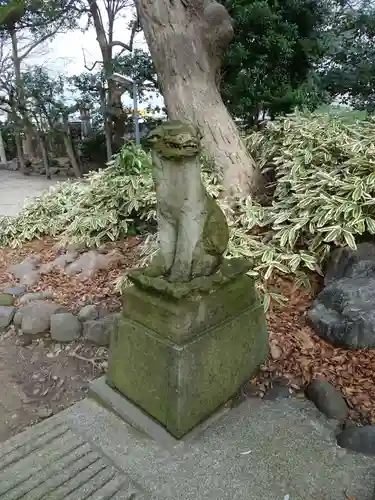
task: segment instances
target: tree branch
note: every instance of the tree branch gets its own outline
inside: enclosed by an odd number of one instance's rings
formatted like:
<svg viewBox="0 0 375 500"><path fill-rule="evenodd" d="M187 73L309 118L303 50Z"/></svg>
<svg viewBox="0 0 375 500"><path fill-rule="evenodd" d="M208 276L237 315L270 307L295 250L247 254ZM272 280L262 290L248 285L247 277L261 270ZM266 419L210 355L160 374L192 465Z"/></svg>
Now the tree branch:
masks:
<svg viewBox="0 0 375 500"><path fill-rule="evenodd" d="M101 63L101 61L98 61L98 60L94 62L91 68L88 67L87 64L85 53L84 49L82 47L82 51L84 60L84 65L85 69L86 69L91 72L95 67L96 65Z"/></svg>
<svg viewBox="0 0 375 500"><path fill-rule="evenodd" d="M28 47L23 54L19 55L18 58L21 61L28 57L28 56L36 47L42 43L55 35L60 29L62 25L62 23L57 26L55 30L54 30L50 33L46 34L43 36L38 40L37 40Z"/></svg>
<svg viewBox="0 0 375 500"><path fill-rule="evenodd" d="M111 47L118 46L123 47L124 50L127 50L131 52L131 50L132 50L130 45L123 43L125 42L117 41L113 41L107 46Z"/></svg>

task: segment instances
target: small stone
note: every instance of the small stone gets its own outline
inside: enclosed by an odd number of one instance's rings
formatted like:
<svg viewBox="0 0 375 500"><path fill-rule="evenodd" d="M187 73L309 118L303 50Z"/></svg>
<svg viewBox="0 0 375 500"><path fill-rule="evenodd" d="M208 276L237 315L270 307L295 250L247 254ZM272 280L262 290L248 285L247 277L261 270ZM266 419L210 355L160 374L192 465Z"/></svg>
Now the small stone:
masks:
<svg viewBox="0 0 375 500"><path fill-rule="evenodd" d="M24 346L22 347L27 347L31 345L32 343L32 337L29 335L23 335L20 340L20 345Z"/></svg>
<svg viewBox="0 0 375 500"><path fill-rule="evenodd" d="M313 380L306 389L306 396L314 403L317 408L329 418L343 421L348 417L349 409L341 392L337 390L326 380Z"/></svg>
<svg viewBox="0 0 375 500"><path fill-rule="evenodd" d="M71 313L67 312L65 313L61 313L55 314L51 316L51 325L50 329L51 333L51 338L56 341L61 342L68 342L76 340L81 336L82 329L82 325L78 319Z"/></svg>
<svg viewBox="0 0 375 500"><path fill-rule="evenodd" d="M54 296L54 292L50 291L43 291L39 292L31 292L27 293L20 298L19 302L20 306L28 303L32 301L48 299L52 299Z"/></svg>
<svg viewBox="0 0 375 500"><path fill-rule="evenodd" d="M39 408L36 413L38 418L43 419L45 419L50 417L54 414L53 413L52 409L48 408Z"/></svg>
<svg viewBox="0 0 375 500"><path fill-rule="evenodd" d="M23 295L26 291L26 286L20 286L12 286L4 288L3 291L4 293L12 295L14 297L19 297Z"/></svg>
<svg viewBox="0 0 375 500"><path fill-rule="evenodd" d="M99 317L99 313L98 308L94 305L85 305L79 312L77 316L79 320L83 322L86 321L95 320Z"/></svg>
<svg viewBox="0 0 375 500"><path fill-rule="evenodd" d="M340 447L368 455L375 456L375 425L368 425L363 427L351 426L343 430L337 437L337 443Z"/></svg>
<svg viewBox="0 0 375 500"><path fill-rule="evenodd" d="M11 294L5 293L0 293L0 306L12 306L13 302L13 297Z"/></svg>
<svg viewBox="0 0 375 500"><path fill-rule="evenodd" d="M109 315L109 316L95 320L87 321L83 324L84 328L83 335L86 341L87 341L100 346L108 346L109 344L111 331L115 320L115 315Z"/></svg>
<svg viewBox="0 0 375 500"><path fill-rule="evenodd" d="M22 315L23 317L21 310L17 310L14 315L13 319L13 323L16 328L20 328L22 323Z"/></svg>
<svg viewBox="0 0 375 500"><path fill-rule="evenodd" d="M42 301L33 301L22 308L22 322L21 327L24 334L29 334L34 335L46 332L48 332L50 328L51 320L52 315L59 312L63 312L65 308L59 304L53 303L49 303Z"/></svg>
<svg viewBox="0 0 375 500"><path fill-rule="evenodd" d="M11 323L16 311L16 308L12 306L1 306L0 304L0 332L7 328L10 324Z"/></svg>
<svg viewBox="0 0 375 500"><path fill-rule="evenodd" d="M267 400L272 401L279 399L285 398L289 398L291 395L289 388L280 384L276 384L268 390L265 394L263 398L263 400Z"/></svg>

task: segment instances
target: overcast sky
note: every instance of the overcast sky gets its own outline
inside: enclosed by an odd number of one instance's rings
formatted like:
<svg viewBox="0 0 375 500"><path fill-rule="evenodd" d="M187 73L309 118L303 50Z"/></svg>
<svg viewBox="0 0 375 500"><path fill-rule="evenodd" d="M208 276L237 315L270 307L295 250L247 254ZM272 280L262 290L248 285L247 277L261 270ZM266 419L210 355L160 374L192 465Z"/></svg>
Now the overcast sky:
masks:
<svg viewBox="0 0 375 500"><path fill-rule="evenodd" d="M90 67L96 61L101 59L101 55L94 28L92 26L84 32L78 30L70 33L58 35L54 40L46 45L43 56L37 54L27 60L27 64L42 64L53 73L62 73L69 76L85 71L85 57L87 66ZM126 43L129 41L129 31L123 28L128 24L125 20L119 20L115 26L115 38ZM147 51L147 46L142 33L137 35L135 42L135 48L141 48ZM154 105L162 106L163 102L162 98L158 96L149 94L150 102ZM123 97L124 106L132 105L132 100L129 94L125 93ZM148 103L141 103L139 107L146 107Z"/></svg>

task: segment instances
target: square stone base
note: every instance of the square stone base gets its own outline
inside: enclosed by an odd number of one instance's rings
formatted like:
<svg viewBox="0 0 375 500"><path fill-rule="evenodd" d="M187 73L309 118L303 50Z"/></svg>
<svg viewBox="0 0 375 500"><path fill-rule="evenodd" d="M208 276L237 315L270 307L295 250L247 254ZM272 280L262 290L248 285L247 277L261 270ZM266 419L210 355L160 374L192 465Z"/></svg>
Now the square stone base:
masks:
<svg viewBox="0 0 375 500"><path fill-rule="evenodd" d="M176 438L180 438L211 414L234 394L242 384L253 376L268 354L268 338L263 309L256 295L253 281L247 276L242 276L208 294L197 295L179 300L174 300L132 286L124 291L124 313L117 319L111 339L107 383L159 422Z"/></svg>

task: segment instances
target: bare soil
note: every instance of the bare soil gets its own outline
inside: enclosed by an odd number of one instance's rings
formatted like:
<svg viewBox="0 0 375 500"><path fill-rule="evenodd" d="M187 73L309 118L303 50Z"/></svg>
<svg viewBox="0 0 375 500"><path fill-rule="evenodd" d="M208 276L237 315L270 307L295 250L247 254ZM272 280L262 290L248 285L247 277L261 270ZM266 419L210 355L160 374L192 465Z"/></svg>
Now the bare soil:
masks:
<svg viewBox="0 0 375 500"><path fill-rule="evenodd" d="M98 350L88 346L70 344L65 346L54 344L47 338L39 339L28 345L24 345L24 340L13 328L0 336L0 442L22 431L27 427L64 409L86 396L90 381L98 376L105 370L107 353L105 349ZM95 358L95 361L85 361L76 357L76 355L90 359Z"/></svg>

